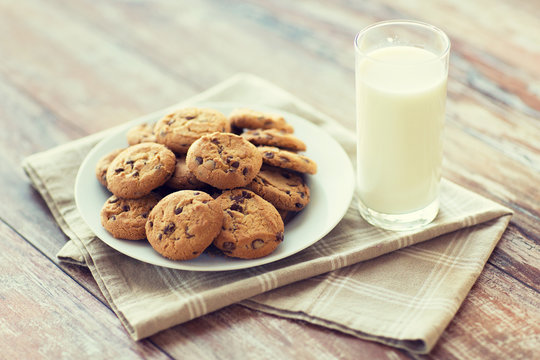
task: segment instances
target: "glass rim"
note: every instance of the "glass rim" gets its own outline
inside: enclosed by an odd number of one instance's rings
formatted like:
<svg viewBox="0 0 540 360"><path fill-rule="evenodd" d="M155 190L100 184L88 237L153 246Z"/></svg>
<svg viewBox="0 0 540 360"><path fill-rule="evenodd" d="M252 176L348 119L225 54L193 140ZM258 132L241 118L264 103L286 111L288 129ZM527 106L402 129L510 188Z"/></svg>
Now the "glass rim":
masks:
<svg viewBox="0 0 540 360"><path fill-rule="evenodd" d="M356 34L354 41L355 51L364 57L376 62L386 63L386 60L377 59L370 56L359 48L358 41L362 37L369 31L375 28L391 25L405 25L414 26L425 29L437 34L442 38L445 45L444 49L439 54L435 53L436 58L417 62L417 63L427 63L443 59L448 56L451 47L451 43L446 33L437 27L428 23L414 20L398 19L394 20L389 20L377 22L369 25ZM390 45L385 47L391 47Z"/></svg>

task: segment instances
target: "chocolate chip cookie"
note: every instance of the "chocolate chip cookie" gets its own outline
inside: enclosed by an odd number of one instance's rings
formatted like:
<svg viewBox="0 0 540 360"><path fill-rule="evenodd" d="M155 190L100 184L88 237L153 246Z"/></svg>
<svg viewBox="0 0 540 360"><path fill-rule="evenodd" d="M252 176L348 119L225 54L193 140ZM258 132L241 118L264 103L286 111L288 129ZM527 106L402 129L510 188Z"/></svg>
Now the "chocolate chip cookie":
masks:
<svg viewBox="0 0 540 360"><path fill-rule="evenodd" d="M192 172L188 168L186 162L186 157L183 155L178 155L177 158L175 170L172 176L165 184L169 187L176 190L199 190L205 187L206 184L198 180Z"/></svg>
<svg viewBox="0 0 540 360"><path fill-rule="evenodd" d="M281 130L287 133L293 133L294 129L291 125L287 123L283 117L279 115L260 112L249 109L234 109L229 116L229 119L232 126L239 128L256 129L269 129L271 128Z"/></svg>
<svg viewBox="0 0 540 360"><path fill-rule="evenodd" d="M192 143L203 135L215 132L230 132L230 123L226 116L218 111L212 109L198 108L191 107L182 109L167 115L158 121L154 129L156 136L156 141L166 146L176 153L185 154Z"/></svg>
<svg viewBox="0 0 540 360"><path fill-rule="evenodd" d="M223 220L223 212L218 201L214 200L211 196L201 191L181 190L164 197L151 211L146 224L146 235L149 242L154 249L164 257L174 260L189 260L197 257L209 246L220 231Z"/></svg>
<svg viewBox="0 0 540 360"><path fill-rule="evenodd" d="M97 180L104 186L107 187L107 181L106 176L107 170L109 166L116 156L124 150L123 148L119 149L116 149L104 156L97 162L95 171Z"/></svg>
<svg viewBox="0 0 540 360"><path fill-rule="evenodd" d="M240 136L229 133L219 133L215 133L206 135L195 141L188 151L186 161L188 168L195 176L199 180L220 189L228 189L245 186L250 183L259 171L262 164L262 157L255 146Z"/></svg>
<svg viewBox="0 0 540 360"><path fill-rule="evenodd" d="M312 160L306 156L280 149L276 147L265 146L261 146L256 149L262 154L263 162L269 165L292 170L303 173L315 174L317 171L317 164Z"/></svg>
<svg viewBox="0 0 540 360"><path fill-rule="evenodd" d="M258 174L251 183L245 187L254 192L276 207L277 209L295 211L300 211L309 203L310 197L310 192L302 177L296 173L285 169L268 166L263 166Z"/></svg>
<svg viewBox="0 0 540 360"><path fill-rule="evenodd" d="M223 224L220 232L213 242L215 246L228 256L247 259L260 258L273 252L283 240L284 224L280 215L274 206L249 190L243 189L235 189L226 191L216 199L219 203L223 212Z"/></svg>
<svg viewBox="0 0 540 360"><path fill-rule="evenodd" d="M129 130L126 135L128 144L131 145L135 145L140 143L149 142L156 142L156 138L154 132L154 128L155 124L148 124L144 123L146 124L141 124L134 127Z"/></svg>
<svg viewBox="0 0 540 360"><path fill-rule="evenodd" d="M258 129L254 130L249 130L240 135L252 143L256 145L261 145L274 146L279 148L286 149L293 151L306 151L306 146L304 142L293 135L285 132L281 130L273 129Z"/></svg>
<svg viewBox="0 0 540 360"><path fill-rule="evenodd" d="M131 199L138 198L150 193L154 189L164 184L172 175L175 169L176 158L174 153L161 144L153 143L142 143L129 147L116 156L108 168L106 175L108 189L118 197Z"/></svg>
<svg viewBox="0 0 540 360"><path fill-rule="evenodd" d="M161 198L155 194L151 193L141 198L135 199L121 199L114 195L108 198L103 206L100 214L102 226L114 237L119 239L136 240L140 240L146 238L145 227L150 212Z"/></svg>

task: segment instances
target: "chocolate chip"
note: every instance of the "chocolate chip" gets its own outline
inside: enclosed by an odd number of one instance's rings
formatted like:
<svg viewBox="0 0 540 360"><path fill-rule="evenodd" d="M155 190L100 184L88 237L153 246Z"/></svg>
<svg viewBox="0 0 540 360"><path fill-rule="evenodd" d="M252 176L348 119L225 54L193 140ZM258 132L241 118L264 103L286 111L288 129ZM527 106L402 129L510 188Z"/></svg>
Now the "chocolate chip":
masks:
<svg viewBox="0 0 540 360"><path fill-rule="evenodd" d="M299 203L295 203L295 207L300 209L301 207L302 209L303 205Z"/></svg>
<svg viewBox="0 0 540 360"><path fill-rule="evenodd" d="M264 246L264 241L261 239L256 239L252 241L251 245L252 249L258 249Z"/></svg>
<svg viewBox="0 0 540 360"><path fill-rule="evenodd" d="M114 173L119 173L125 170L123 169L125 168L118 168L114 170L116 172Z"/></svg>
<svg viewBox="0 0 540 360"><path fill-rule="evenodd" d="M192 254L195 255L199 254L199 252L195 251L193 251Z"/></svg>
<svg viewBox="0 0 540 360"><path fill-rule="evenodd" d="M265 152L264 155L266 158L270 159L274 158L274 153L270 152Z"/></svg>
<svg viewBox="0 0 540 360"><path fill-rule="evenodd" d="M196 235L194 235L190 233L189 232L189 227L186 227L185 232L186 238L192 238Z"/></svg>
<svg viewBox="0 0 540 360"><path fill-rule="evenodd" d="M176 208L174 211L175 214L178 215L181 213L182 213L183 209L183 207L178 207L180 208Z"/></svg>
<svg viewBox="0 0 540 360"><path fill-rule="evenodd" d="M167 122L168 125L172 125L176 120L174 119L172 119Z"/></svg>
<svg viewBox="0 0 540 360"><path fill-rule="evenodd" d="M193 115L188 115L186 116L185 117L186 120L191 120L197 117Z"/></svg>
<svg viewBox="0 0 540 360"><path fill-rule="evenodd" d="M243 197L248 199L252 198L252 194L246 191L242 191L242 195Z"/></svg>
<svg viewBox="0 0 540 360"><path fill-rule="evenodd" d="M220 143L218 139L213 138L211 141L213 143L217 145L221 144Z"/></svg>
<svg viewBox="0 0 540 360"><path fill-rule="evenodd" d="M305 193L303 192L298 192L296 193L300 194L301 198L304 198L305 197Z"/></svg>
<svg viewBox="0 0 540 360"><path fill-rule="evenodd" d="M175 225L175 224L171 222L172 223L170 223L163 229L163 233L165 234L169 234L173 232L174 231L176 226Z"/></svg>
<svg viewBox="0 0 540 360"><path fill-rule="evenodd" d="M136 171L131 175L134 177L138 177L139 176L139 172L137 171Z"/></svg>
<svg viewBox="0 0 540 360"><path fill-rule="evenodd" d="M283 232L278 232L276 235L276 241L280 242L283 241L284 237L284 236Z"/></svg>
<svg viewBox="0 0 540 360"><path fill-rule="evenodd" d="M231 251L235 250L236 246L233 242L225 242L222 244L223 250L227 251Z"/></svg>
<svg viewBox="0 0 540 360"><path fill-rule="evenodd" d="M231 163L231 167L236 168L238 168L240 164L239 163L238 161L235 161Z"/></svg>
<svg viewBox="0 0 540 360"><path fill-rule="evenodd" d="M285 178L290 179L291 177L291 175L290 174L286 172L282 172L281 175Z"/></svg>
<svg viewBox="0 0 540 360"><path fill-rule="evenodd" d="M110 199L109 202L110 203L114 203L118 202L119 198L115 197L114 197Z"/></svg>
<svg viewBox="0 0 540 360"><path fill-rule="evenodd" d="M244 176L247 175L248 171L249 171L247 167L243 169L242 173Z"/></svg>
<svg viewBox="0 0 540 360"><path fill-rule="evenodd" d="M230 209L233 211L243 212L243 208L241 206L236 203L235 203L231 205Z"/></svg>
<svg viewBox="0 0 540 360"><path fill-rule="evenodd" d="M122 208L123 211L126 212L130 210L130 206L128 205L124 205Z"/></svg>
<svg viewBox="0 0 540 360"><path fill-rule="evenodd" d="M233 157L234 156L228 155L226 158L226 162L229 164L231 161Z"/></svg>
<svg viewBox="0 0 540 360"><path fill-rule="evenodd" d="M152 227L153 227L153 222L151 221L149 221L149 226Z"/></svg>
<svg viewBox="0 0 540 360"><path fill-rule="evenodd" d="M201 192L195 192L192 194L197 195L201 194L199 193Z"/></svg>
<svg viewBox="0 0 540 360"><path fill-rule="evenodd" d="M160 130L159 136L163 137L167 135L168 132L166 130L162 130L161 132Z"/></svg>
<svg viewBox="0 0 540 360"><path fill-rule="evenodd" d="M160 233L158 235L158 240L161 240L163 235L164 234Z"/></svg>
<svg viewBox="0 0 540 360"><path fill-rule="evenodd" d="M164 166L161 164L159 164L155 166L154 169L158 170L162 168Z"/></svg>
<svg viewBox="0 0 540 360"><path fill-rule="evenodd" d="M147 218L148 217L148 213L146 212L141 215L143 218Z"/></svg>
<svg viewBox="0 0 540 360"><path fill-rule="evenodd" d="M196 161L199 165L203 163L203 161L202 157L198 156L195 158Z"/></svg>
<svg viewBox="0 0 540 360"><path fill-rule="evenodd" d="M108 218L108 220L112 220L112 221L116 220L116 216L114 215L112 215L112 216Z"/></svg>
<svg viewBox="0 0 540 360"><path fill-rule="evenodd" d="M133 160L129 160L125 162L127 165L133 165L134 163L134 161Z"/></svg>
<svg viewBox="0 0 540 360"><path fill-rule="evenodd" d="M239 194L239 195L230 196L230 199L236 202L243 202L244 199L242 195L243 194Z"/></svg>
<svg viewBox="0 0 540 360"><path fill-rule="evenodd" d="M288 195L290 195L291 192L288 190L287 190L284 192Z"/></svg>

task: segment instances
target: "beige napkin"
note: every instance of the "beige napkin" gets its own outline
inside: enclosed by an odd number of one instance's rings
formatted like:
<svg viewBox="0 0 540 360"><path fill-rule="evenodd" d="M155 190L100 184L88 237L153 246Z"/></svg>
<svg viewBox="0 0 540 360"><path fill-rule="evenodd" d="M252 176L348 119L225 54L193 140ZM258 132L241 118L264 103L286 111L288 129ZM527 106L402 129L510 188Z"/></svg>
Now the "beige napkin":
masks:
<svg viewBox="0 0 540 360"><path fill-rule="evenodd" d="M139 339L234 303L281 316L303 320L357 336L420 353L429 352L457 310L480 273L511 217L510 210L447 181L442 182L441 211L435 222L421 231L406 233L389 232L369 226L360 217L354 201L340 224L326 237L302 252L274 263L245 270L217 272L194 272L168 269L147 264L128 257L110 248L93 235L78 213L73 198L74 179L80 164L90 149L108 133L104 132L87 137L29 157L24 161L23 166L34 186L43 196L56 220L70 240L58 255L63 260L87 265L109 303L131 336ZM324 128L339 141L350 155L354 155L354 132L345 130L339 124L288 93L264 80L250 75L240 74L185 102L191 104L210 101L225 101L278 108L295 113Z"/></svg>

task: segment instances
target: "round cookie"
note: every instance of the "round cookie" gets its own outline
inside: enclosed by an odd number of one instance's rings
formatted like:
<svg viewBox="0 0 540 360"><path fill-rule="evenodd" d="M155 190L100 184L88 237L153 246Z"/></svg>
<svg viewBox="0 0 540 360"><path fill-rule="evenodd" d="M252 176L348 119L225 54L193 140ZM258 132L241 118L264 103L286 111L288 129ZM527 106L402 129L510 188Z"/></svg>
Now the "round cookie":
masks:
<svg viewBox="0 0 540 360"><path fill-rule="evenodd" d="M180 190L194 190L201 189L207 185L199 180L189 170L187 166L185 156L178 156L177 159L175 170L172 177L164 184L173 189Z"/></svg>
<svg viewBox="0 0 540 360"><path fill-rule="evenodd" d="M114 195L108 198L103 206L100 214L102 226L114 237L119 239L140 240L146 238L145 225L150 212L155 205L159 202L160 198L155 194L151 193L141 198L135 199L121 199Z"/></svg>
<svg viewBox="0 0 540 360"><path fill-rule="evenodd" d="M245 186L250 183L259 171L262 164L262 157L255 146L240 136L229 133L214 133L203 136L192 144L187 154L186 161L188 168L195 176L199 180L220 189L228 189Z"/></svg>
<svg viewBox="0 0 540 360"><path fill-rule="evenodd" d="M108 189L117 196L123 198L138 198L150 193L154 189L162 185L170 178L174 171L176 160L175 154L161 144L153 143L142 143L129 147L116 156L108 168L106 176Z"/></svg>
<svg viewBox="0 0 540 360"><path fill-rule="evenodd" d="M293 135L276 129L258 129L254 130L249 130L240 135L245 138L252 143L256 145L262 145L273 146L294 151L306 151L306 146L304 142Z"/></svg>
<svg viewBox="0 0 540 360"><path fill-rule="evenodd" d="M192 143L203 135L215 132L230 132L230 124L225 115L213 109L195 108L184 108L167 115L158 121L154 129L156 136L156 141L166 146L176 153L185 154Z"/></svg>
<svg viewBox="0 0 540 360"><path fill-rule="evenodd" d="M283 240L284 225L281 217L275 207L251 191L244 189L234 189L223 192L217 199L224 213L222 229L213 242L215 246L228 256L246 259L260 258L273 252Z"/></svg>
<svg viewBox="0 0 540 360"><path fill-rule="evenodd" d="M223 213L218 202L206 193L200 191L182 190L173 193L163 198L151 211L146 224L146 235L149 242L154 249L164 257L174 260L189 260L197 257L209 246L220 231L223 220Z"/></svg>
<svg viewBox="0 0 540 360"><path fill-rule="evenodd" d="M101 158L97 162L95 171L97 180L104 186L107 187L107 181L106 176L107 170L109 166L116 156L124 150L123 148L119 149L116 149Z"/></svg>
<svg viewBox="0 0 540 360"><path fill-rule="evenodd" d="M317 171L317 164L312 160L305 156L275 147L265 146L261 146L257 148L263 158L263 162L269 165L292 170L303 173L315 174Z"/></svg>
<svg viewBox="0 0 540 360"><path fill-rule="evenodd" d="M310 191L303 178L296 173L285 169L268 166L263 166L258 174L251 183L245 186L272 204L279 210L300 211L309 203L310 197Z"/></svg>
<svg viewBox="0 0 540 360"><path fill-rule="evenodd" d="M294 128L286 122L282 116L274 114L265 113L248 109L235 109L230 113L229 118L231 125L238 128L259 129L269 129L271 128L281 130L287 133L294 133Z"/></svg>
<svg viewBox="0 0 540 360"><path fill-rule="evenodd" d="M149 142L156 142L156 138L154 132L154 124L148 124L144 123L146 124L141 124L134 127L129 130L126 135L128 144L131 145L135 145L140 143Z"/></svg>

